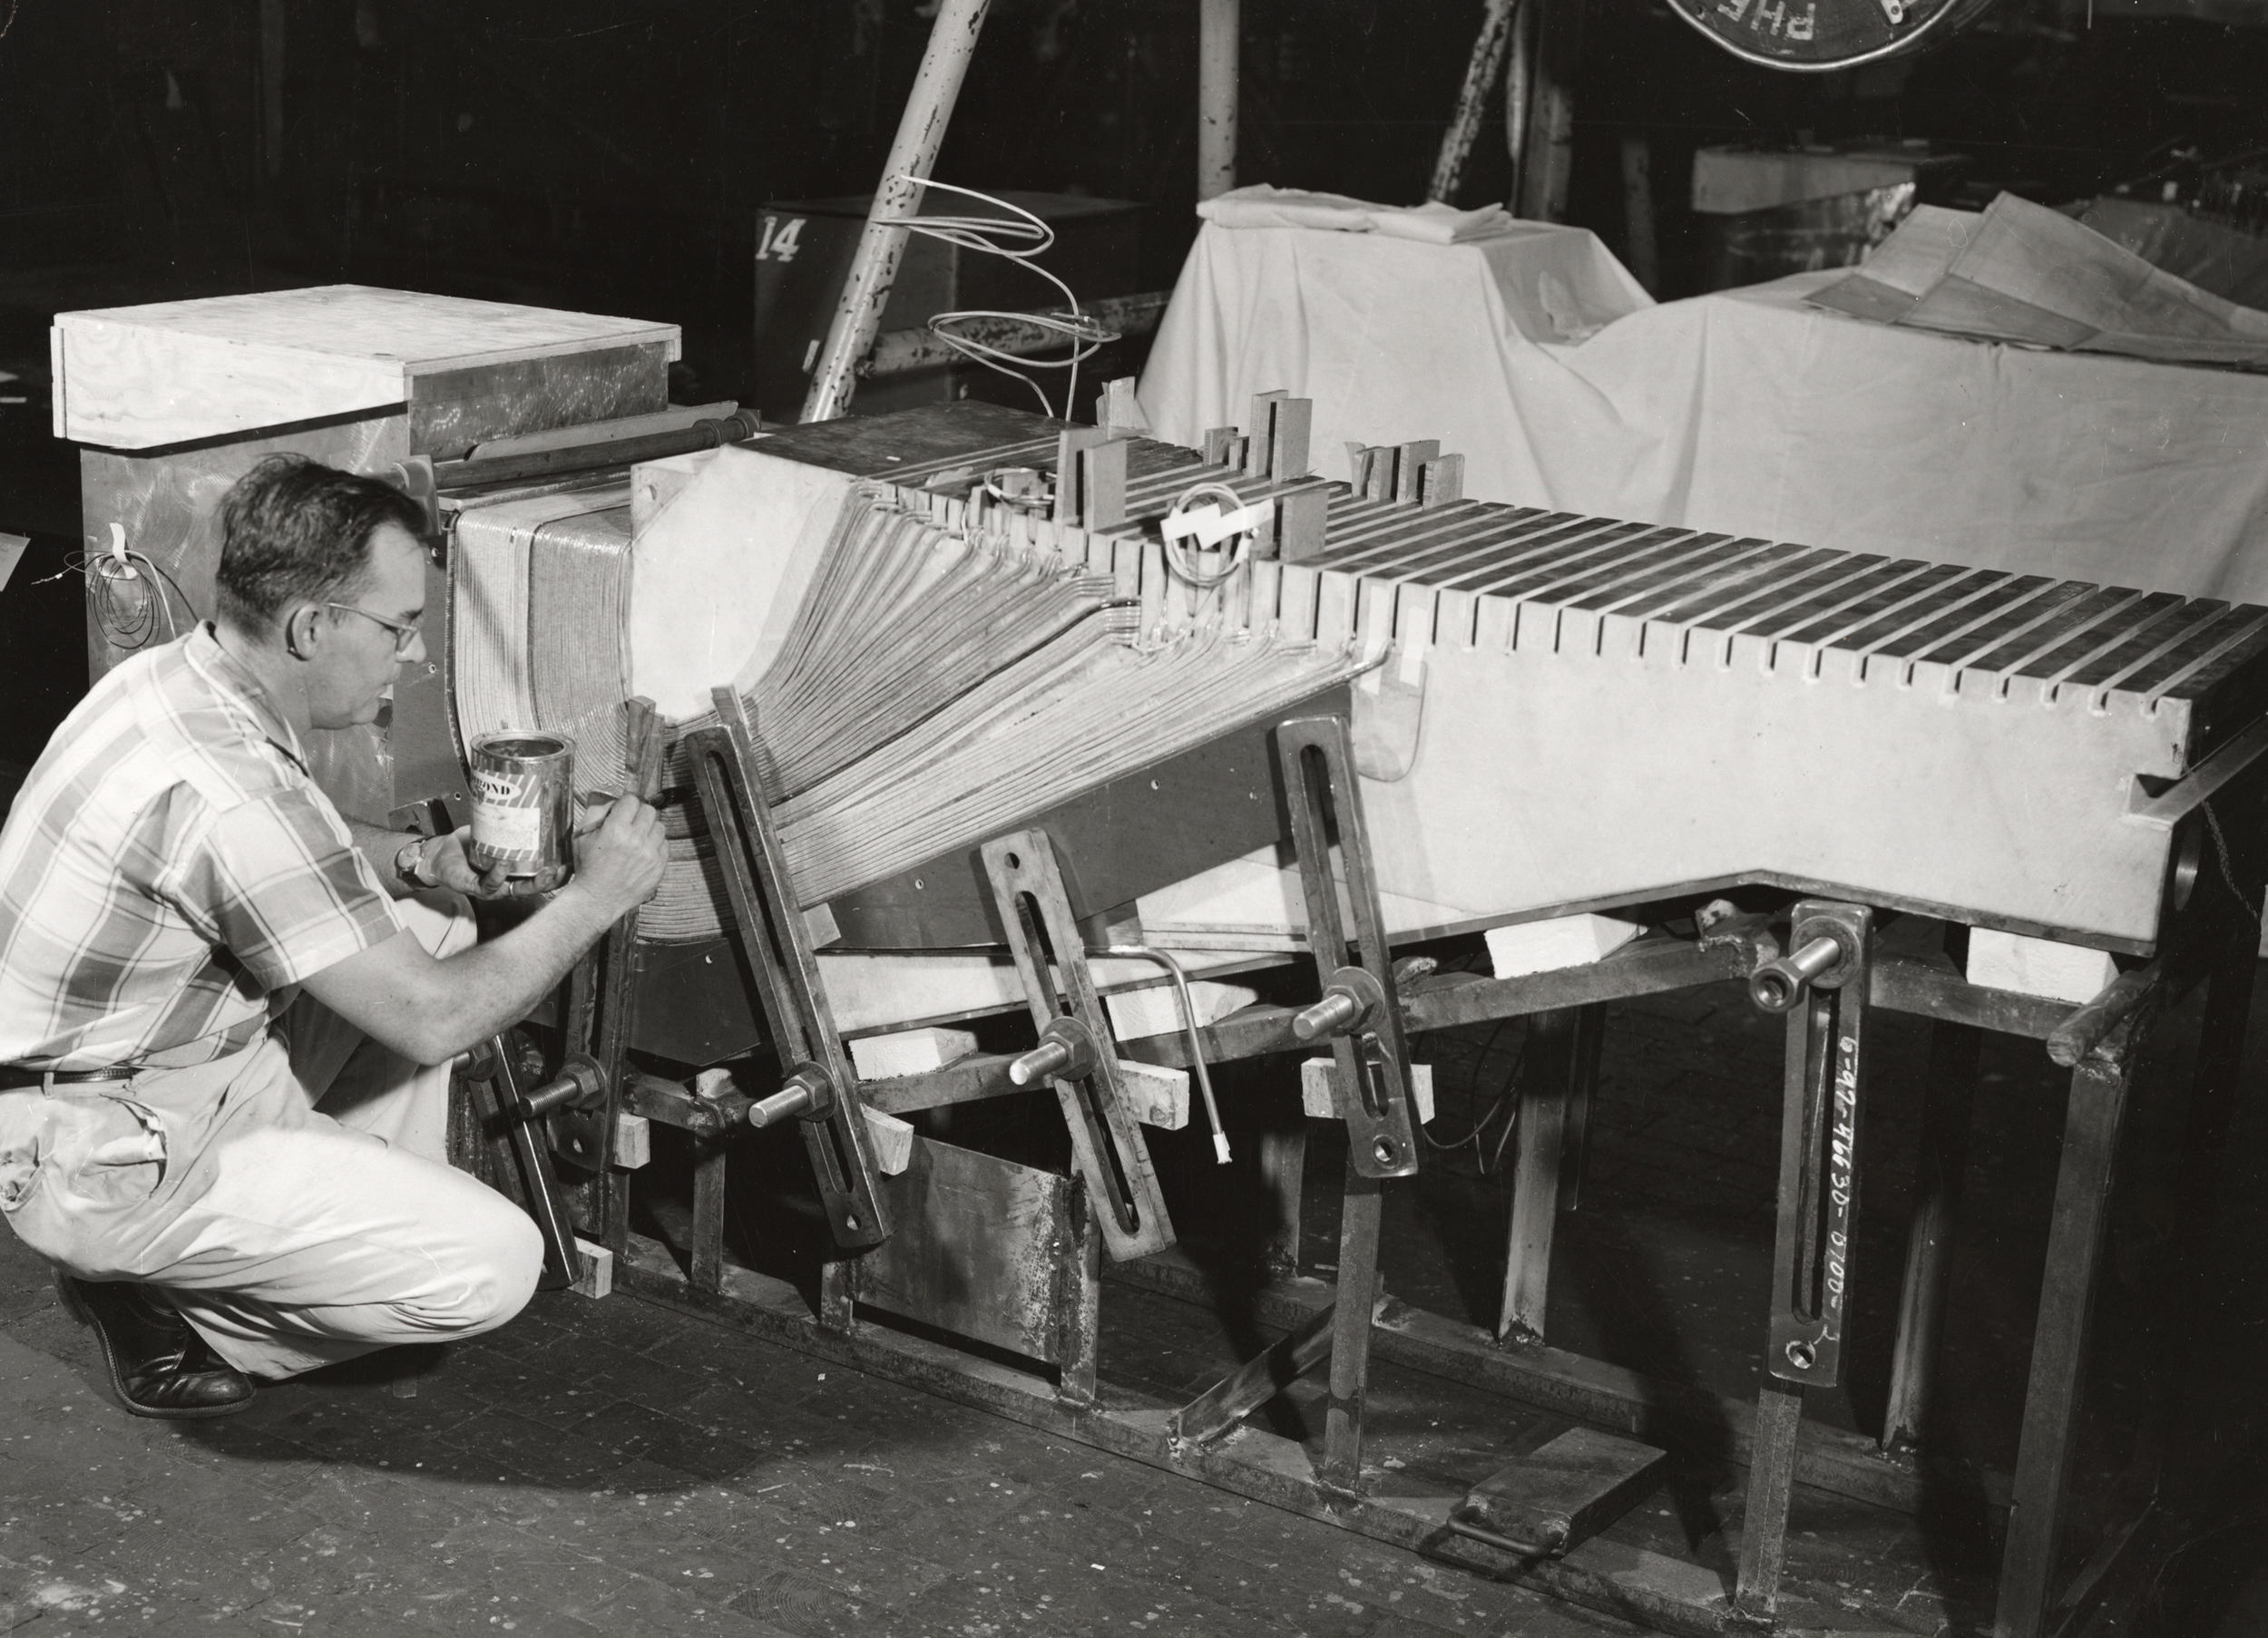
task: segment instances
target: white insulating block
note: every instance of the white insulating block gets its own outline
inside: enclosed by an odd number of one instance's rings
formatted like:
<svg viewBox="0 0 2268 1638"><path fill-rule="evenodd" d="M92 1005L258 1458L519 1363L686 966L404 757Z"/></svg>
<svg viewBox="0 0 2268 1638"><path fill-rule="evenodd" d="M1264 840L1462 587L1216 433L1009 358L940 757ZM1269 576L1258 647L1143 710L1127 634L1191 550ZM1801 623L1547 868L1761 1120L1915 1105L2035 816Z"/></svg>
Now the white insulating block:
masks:
<svg viewBox="0 0 2268 1638"><path fill-rule="evenodd" d="M876 1165L885 1175L901 1175L909 1166L914 1131L910 1123L897 1116L867 1107L865 1113L870 1137L874 1143Z"/></svg>
<svg viewBox="0 0 2268 1638"><path fill-rule="evenodd" d="M613 1156L614 1166L623 1169L637 1169L650 1163L650 1126L647 1117L624 1112L616 1115Z"/></svg>
<svg viewBox="0 0 2268 1638"><path fill-rule="evenodd" d="M1179 1031L1183 1026L1181 1009L1174 988L1169 983L1112 994L1104 998L1115 1038L1125 1040ZM1199 980L1188 984L1198 1027L1201 1029L1256 1001L1256 991L1245 986Z"/></svg>
<svg viewBox="0 0 2268 1638"><path fill-rule="evenodd" d="M861 1079L875 1080L906 1076L939 1069L976 1051L976 1038L968 1031L940 1028L925 1028L855 1038L848 1043L855 1067Z"/></svg>
<svg viewBox="0 0 2268 1638"><path fill-rule="evenodd" d="M574 1243L582 1259L582 1272L570 1289L580 1294L592 1298L603 1298L611 1293L613 1267L613 1254L611 1250L577 1237Z"/></svg>
<svg viewBox="0 0 2268 1638"><path fill-rule="evenodd" d="M1333 1077L1336 1065L1334 1058L1311 1058L1301 1062L1301 1086L1304 1111L1309 1117L1332 1118L1336 1115L1333 1098ZM1411 1065L1411 1086L1420 1125L1428 1124L1434 1118L1432 1076L1430 1065L1414 1064Z"/></svg>
<svg viewBox="0 0 2268 1638"><path fill-rule="evenodd" d="M1550 971L1595 962L1635 938L1642 928L1635 922L1594 914L1582 914L1489 929L1484 935L1494 977L1503 979Z"/></svg>
<svg viewBox="0 0 2268 1638"><path fill-rule="evenodd" d="M1164 1129L1178 1130L1187 1126L1190 1111L1190 1074L1183 1069L1119 1059L1119 1066L1122 1085L1139 1123Z"/></svg>
<svg viewBox="0 0 2268 1638"><path fill-rule="evenodd" d="M2116 977L2116 963L2107 951L1978 927L1970 931L1967 966L1968 981L1980 986L2075 1002L2089 1001Z"/></svg>

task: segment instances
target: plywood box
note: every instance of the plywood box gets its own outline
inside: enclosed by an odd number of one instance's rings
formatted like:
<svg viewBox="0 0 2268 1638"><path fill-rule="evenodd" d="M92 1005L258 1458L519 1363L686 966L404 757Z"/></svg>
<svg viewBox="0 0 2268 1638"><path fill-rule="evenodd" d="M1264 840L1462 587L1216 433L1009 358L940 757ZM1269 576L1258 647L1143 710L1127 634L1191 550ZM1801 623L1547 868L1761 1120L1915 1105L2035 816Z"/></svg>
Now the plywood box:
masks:
<svg viewBox="0 0 2268 1638"><path fill-rule="evenodd" d="M58 314L51 331L56 436L122 451L157 448L408 404L421 378L619 348L660 347L664 365L680 355L678 326L351 285L334 286Z"/></svg>
<svg viewBox="0 0 2268 1638"><path fill-rule="evenodd" d="M150 632L109 629L89 615L89 674L96 678L151 639L163 642L212 614L220 503L235 481L270 453L298 453L342 469L385 476L413 456L449 460L492 438L660 412L668 406L668 365L680 351L676 326L353 286L332 286L58 315L52 331L57 434L81 442L83 535L90 551L123 547L162 569L164 590ZM344 813L374 824L403 824L437 801L461 824L470 817L438 660L450 651L446 588L438 566L430 575L423 630L432 660L398 678L389 723L312 733L308 746L314 775Z"/></svg>

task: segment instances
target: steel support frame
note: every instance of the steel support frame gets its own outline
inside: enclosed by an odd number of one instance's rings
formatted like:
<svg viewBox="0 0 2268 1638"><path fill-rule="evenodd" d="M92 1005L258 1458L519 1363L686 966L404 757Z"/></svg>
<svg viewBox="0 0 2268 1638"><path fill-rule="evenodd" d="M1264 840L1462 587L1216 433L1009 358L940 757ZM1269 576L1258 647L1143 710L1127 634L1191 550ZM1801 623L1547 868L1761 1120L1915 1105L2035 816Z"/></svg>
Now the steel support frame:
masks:
<svg viewBox="0 0 2268 1638"><path fill-rule="evenodd" d="M1658 1439L1712 1426L1730 1438L1713 1453L1745 1465L1776 1444L1792 1450L1776 1480L1911 1510L1919 1503L1927 1451L1903 1448L1920 1429L1949 1264L1942 1250L1958 1195L1977 1038L1986 1029L2062 1045L2087 1009L1972 986L1961 976L1958 930L1945 958L1876 956L1865 968L1862 1005L1927 1017L1937 1025L1921 1162L1893 1367L1892 1448L1801 1422L1799 1386L1783 1383L1754 1408L1535 1344L1504 1347L1486 1332L1382 1299L1361 1307L1371 1354L1596 1424ZM1347 1474L1251 1427L1181 1426L1194 1407L1108 1410L1068 1401L1049 1383L933 1342L818 1315L786 1284L734 1266L699 1269L689 1282L664 1247L633 1238L617 1280L628 1290L1194 1478L1672 1632L1721 1633L1725 1591L1711 1572L1597 1539L1559 1562L1514 1562L1452 1535L1419 1503L1367 1499L1359 1490L1359 1446ZM2120 995L2126 1010L2075 1066L1994 1638L2058 1638L2095 1608L2148 1529L2147 1516L2126 1522L2069 1587L2051 1586L2108 1195L2143 1041L2163 1005L2200 978L2213 981L2203 1028L2193 1148L2224 1126L2236 1049L2222 1038L2244 1028L2256 924L2238 922L2235 894L2215 889L2169 932L2166 957ZM1736 924L1699 944L1648 939L1589 967L1498 981L1450 974L1406 987L1398 1003L1402 1032L1577 1009L1745 975L1778 951L1761 925ZM1321 1337L1349 1323L1332 1284L1287 1272L1255 1295L1255 1318L1299 1334L1224 1380L1211 1410L1252 1397L1263 1380L1315 1362ZM863 1087L869 1107L898 1113L1009 1093L1003 1057ZM1200 1033L1208 1060L1303 1050L1287 1008L1252 1008ZM1170 1251L1110 1270L1110 1279L1203 1301L1207 1282L1188 1260ZM1117 1045L1129 1059L1186 1066L1190 1049L1178 1032ZM1534 1167L1561 1197L1567 1161L1539 1152ZM631 1087L632 1107L655 1110L670 1098L644 1085Z"/></svg>

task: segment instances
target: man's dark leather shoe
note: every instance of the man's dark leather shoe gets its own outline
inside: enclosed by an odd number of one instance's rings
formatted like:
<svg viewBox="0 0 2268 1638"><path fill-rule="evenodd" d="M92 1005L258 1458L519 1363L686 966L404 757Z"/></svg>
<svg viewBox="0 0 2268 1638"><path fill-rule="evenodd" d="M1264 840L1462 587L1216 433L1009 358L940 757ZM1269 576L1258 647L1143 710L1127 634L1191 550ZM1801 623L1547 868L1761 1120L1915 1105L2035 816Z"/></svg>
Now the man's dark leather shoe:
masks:
<svg viewBox="0 0 2268 1638"><path fill-rule="evenodd" d="M98 1335L117 1395L129 1413L148 1418L186 1419L223 1416L246 1409L256 1393L251 1379L220 1360L191 1325L157 1293L137 1283L84 1282L58 1271L57 1286L66 1309Z"/></svg>

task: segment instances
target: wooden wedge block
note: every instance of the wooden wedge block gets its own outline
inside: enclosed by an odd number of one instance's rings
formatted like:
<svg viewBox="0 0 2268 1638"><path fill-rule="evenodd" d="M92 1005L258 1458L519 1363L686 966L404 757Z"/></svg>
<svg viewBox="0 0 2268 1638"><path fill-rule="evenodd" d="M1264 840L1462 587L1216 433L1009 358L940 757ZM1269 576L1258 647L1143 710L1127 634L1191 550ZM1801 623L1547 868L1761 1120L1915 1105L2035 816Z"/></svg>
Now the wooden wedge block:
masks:
<svg viewBox="0 0 2268 1638"><path fill-rule="evenodd" d="M924 1028L855 1038L848 1043L855 1068L862 1080L878 1080L937 1070L973 1054L976 1049L976 1037L968 1031L942 1028Z"/></svg>
<svg viewBox="0 0 2268 1638"><path fill-rule="evenodd" d="M911 1124L897 1116L870 1107L864 1111L874 1145L876 1167L885 1176L901 1175L908 1168L914 1133Z"/></svg>
<svg viewBox="0 0 2268 1638"><path fill-rule="evenodd" d="M1168 984L1120 992L1104 998L1114 1036L1121 1041L1169 1033L1178 1033L1183 1027L1181 1009L1174 990ZM1256 1000L1256 991L1245 986L1197 980L1188 985L1198 1027L1202 1029Z"/></svg>
<svg viewBox="0 0 2268 1638"><path fill-rule="evenodd" d="M1641 930L1636 922L1590 913L1491 928L1484 934L1494 976L1502 979L1559 970L1597 961L1636 937Z"/></svg>
<svg viewBox="0 0 2268 1638"><path fill-rule="evenodd" d="M1119 1061L1122 1087L1131 1102L1139 1123L1161 1129L1180 1130L1188 1125L1190 1110L1190 1076L1188 1070L1122 1059Z"/></svg>
<svg viewBox="0 0 2268 1638"><path fill-rule="evenodd" d="M576 1293L593 1299L603 1298L611 1293L613 1270L613 1253L608 1248L577 1237L574 1243L582 1260L582 1272L571 1288Z"/></svg>
<svg viewBox="0 0 2268 1638"><path fill-rule="evenodd" d="M1978 927L1971 931L1967 961L1968 981L1980 986L2080 1003L2093 999L2117 974L2110 953L2095 949Z"/></svg>

